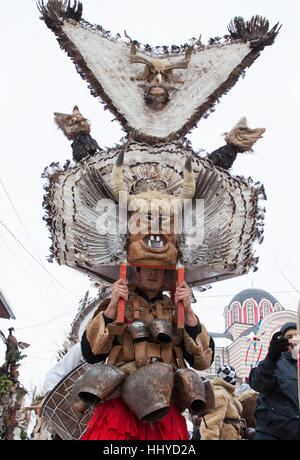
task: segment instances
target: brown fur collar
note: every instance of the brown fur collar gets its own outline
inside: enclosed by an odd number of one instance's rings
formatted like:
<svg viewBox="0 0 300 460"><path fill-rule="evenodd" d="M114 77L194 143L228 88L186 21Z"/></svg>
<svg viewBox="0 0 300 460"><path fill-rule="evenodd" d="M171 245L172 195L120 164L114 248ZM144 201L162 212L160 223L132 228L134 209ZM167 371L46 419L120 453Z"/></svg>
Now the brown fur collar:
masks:
<svg viewBox="0 0 300 460"><path fill-rule="evenodd" d="M227 391L233 394L235 391L235 386L227 382L221 378L219 377L215 377L212 383L213 383L214 386L220 386L224 387Z"/></svg>

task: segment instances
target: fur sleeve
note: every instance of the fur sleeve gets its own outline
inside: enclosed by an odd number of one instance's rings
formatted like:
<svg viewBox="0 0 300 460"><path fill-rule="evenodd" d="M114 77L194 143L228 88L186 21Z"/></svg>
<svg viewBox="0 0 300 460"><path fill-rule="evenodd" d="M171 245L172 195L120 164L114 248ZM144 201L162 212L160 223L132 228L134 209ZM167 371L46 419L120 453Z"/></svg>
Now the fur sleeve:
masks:
<svg viewBox="0 0 300 460"><path fill-rule="evenodd" d="M86 337L91 348L92 353L95 355L105 354L110 352L114 338L114 334L110 334L109 329L106 325L103 314L103 311L102 311L96 315L87 326Z"/></svg>
<svg viewBox="0 0 300 460"><path fill-rule="evenodd" d="M205 422L206 420L207 429L204 422L202 420L200 427L201 440L219 440L222 427L225 417L227 409L228 402L228 398L224 395L223 391L215 391L215 409L210 413L205 416Z"/></svg>
<svg viewBox="0 0 300 460"><path fill-rule="evenodd" d="M185 349L188 354L193 356L193 367L198 370L204 370L210 367L212 360L213 354L213 350L211 347L211 339L204 325L201 323L201 332L196 336L195 340L184 330L184 343Z"/></svg>

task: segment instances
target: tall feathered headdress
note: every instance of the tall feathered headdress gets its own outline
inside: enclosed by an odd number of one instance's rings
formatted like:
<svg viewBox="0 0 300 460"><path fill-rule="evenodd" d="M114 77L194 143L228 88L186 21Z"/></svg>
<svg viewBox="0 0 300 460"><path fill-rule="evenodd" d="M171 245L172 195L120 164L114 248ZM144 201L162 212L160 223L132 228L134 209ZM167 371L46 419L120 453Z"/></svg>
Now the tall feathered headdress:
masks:
<svg viewBox="0 0 300 460"><path fill-rule="evenodd" d="M115 148L89 155L80 163L62 168L54 163L44 171L48 181L44 205L53 243L52 256L59 262L109 281L117 279L119 275L119 264L125 260L133 264L149 263L162 266L174 267L178 262L186 268L186 280L191 284L198 285L247 273L257 262L252 249L255 239L262 240L264 211L258 202L265 197L263 186L248 179L233 176L222 167L217 167L208 159L199 157L188 145L183 138L195 125L236 82L245 69L253 63L265 46L272 44L280 29L278 24L270 29L267 19L256 16L247 22L237 16L228 27L228 34L221 39L211 40L206 47L198 40L189 45L151 48L148 44L143 47L125 33L125 39L115 38L100 26L92 25L82 18L82 3L74 1L50 0L46 5L40 0L39 8L46 25L55 33L60 45L72 59L78 72L88 83L92 94L102 100L127 132L127 142ZM242 121L225 140L235 146L240 143L242 151L252 146L264 130L249 130ZM159 231L152 231L146 210L153 202ZM168 214L169 233L161 231L166 223L165 214ZM134 233L131 225L124 225L132 221L139 230ZM243 137L245 128L248 136ZM144 217L141 224L141 210Z"/></svg>

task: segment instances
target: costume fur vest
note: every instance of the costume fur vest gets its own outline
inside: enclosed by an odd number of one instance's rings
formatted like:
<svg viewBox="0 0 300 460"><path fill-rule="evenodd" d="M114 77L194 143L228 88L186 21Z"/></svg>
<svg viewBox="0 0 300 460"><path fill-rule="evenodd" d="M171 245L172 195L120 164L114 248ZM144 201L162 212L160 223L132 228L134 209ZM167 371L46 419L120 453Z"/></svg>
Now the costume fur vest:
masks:
<svg viewBox="0 0 300 460"><path fill-rule="evenodd" d="M132 372L139 368L149 364L152 358L157 358L166 363L172 364L175 369L186 367L184 360L189 355L192 359L192 364L194 368L199 370L206 369L211 365L212 357L212 350L210 347L210 337L203 324L199 324L200 331L194 339L189 335L186 328L182 329L178 329L176 323L176 308L168 296L163 295L161 300L150 303L134 291L130 291L128 300L125 306L125 317L126 321L124 325L118 325L116 321L106 324L102 310L97 314L88 325L86 332L86 336L94 355L100 355L107 354L108 358L107 362ZM156 318L163 319L169 322L173 328L173 335L171 343L167 344L160 344L143 341L134 344L132 338L128 332L127 325L131 322L138 319L147 323ZM106 305L110 302L108 298Z"/></svg>

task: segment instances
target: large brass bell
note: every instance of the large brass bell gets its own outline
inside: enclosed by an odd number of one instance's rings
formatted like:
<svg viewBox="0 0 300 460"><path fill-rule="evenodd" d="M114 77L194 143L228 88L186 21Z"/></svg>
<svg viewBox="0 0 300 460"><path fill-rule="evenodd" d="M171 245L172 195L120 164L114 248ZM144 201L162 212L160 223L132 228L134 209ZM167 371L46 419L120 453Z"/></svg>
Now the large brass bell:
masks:
<svg viewBox="0 0 300 460"><path fill-rule="evenodd" d="M83 414L87 408L91 407L85 403L80 399L78 395L80 386L82 381L83 375L76 380L73 386L71 396L73 404L74 409Z"/></svg>
<svg viewBox="0 0 300 460"><path fill-rule="evenodd" d="M157 362L140 368L133 374L129 376L123 383L120 390L121 396L123 400L136 416L140 420L147 422L154 422L160 420L168 414L170 406L170 401L173 384L173 369L171 365L165 363Z"/></svg>
<svg viewBox="0 0 300 460"><path fill-rule="evenodd" d="M170 343L172 340L173 331L172 330L172 325L167 321L163 319L154 319L149 323L149 327L150 333L154 341L158 342L159 343Z"/></svg>
<svg viewBox="0 0 300 460"><path fill-rule="evenodd" d="M204 383L202 379L194 370L190 369L178 369L174 375L174 387L172 395L172 400L178 404L181 411L189 409L192 415L205 415L207 408L207 404L205 394L205 387Z"/></svg>
<svg viewBox="0 0 300 460"><path fill-rule="evenodd" d="M102 363L98 364L95 364L90 367L83 376L81 382L78 392L78 397L86 404L90 406L95 406L104 400L120 385L127 375L125 372L114 366Z"/></svg>
<svg viewBox="0 0 300 460"><path fill-rule="evenodd" d="M149 324L144 321L140 320L135 320L127 326L127 330L130 334L132 338L135 342L147 340L151 338L148 325Z"/></svg>

